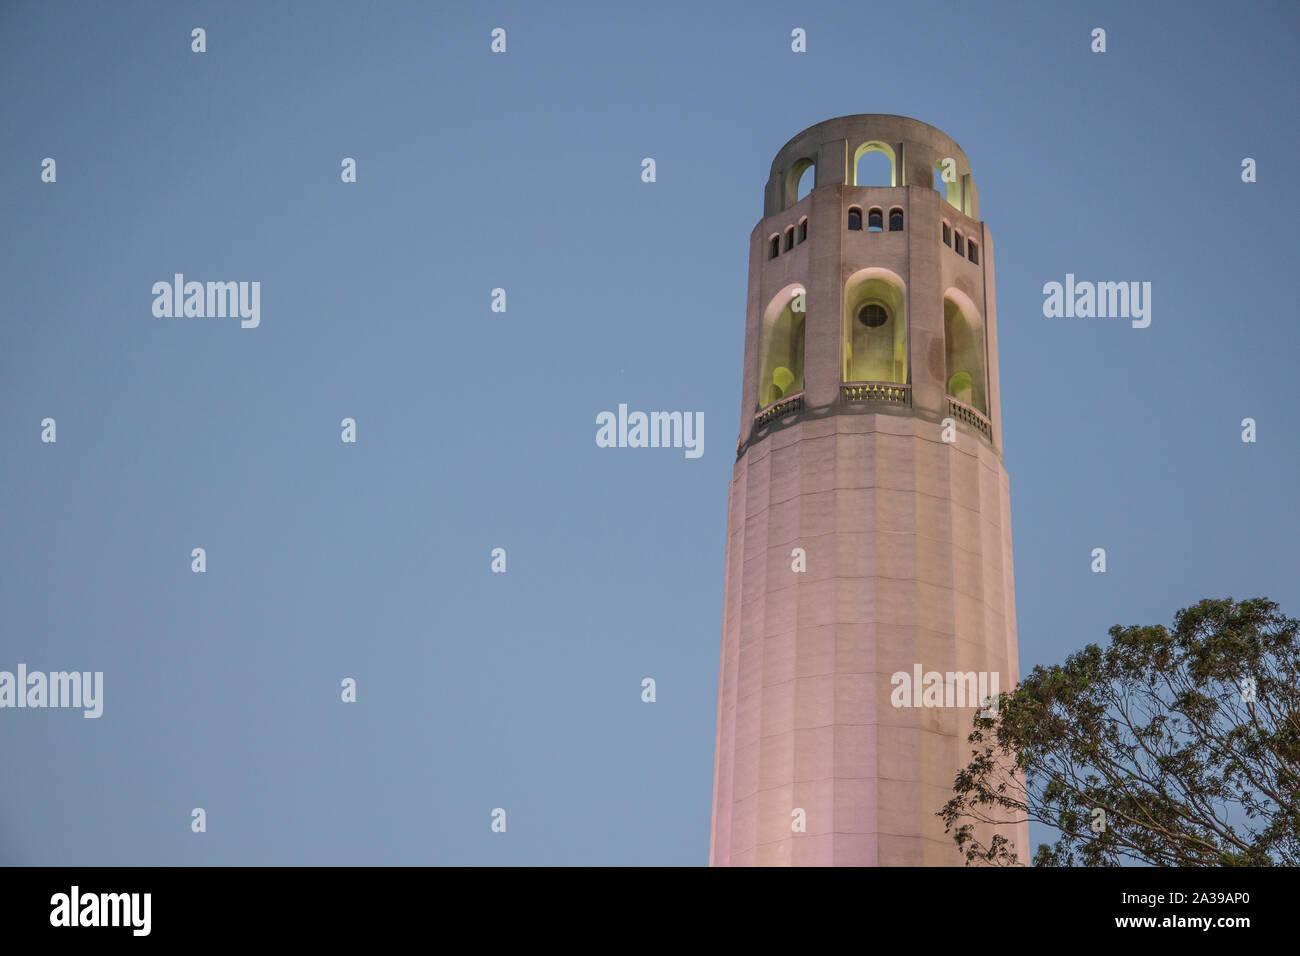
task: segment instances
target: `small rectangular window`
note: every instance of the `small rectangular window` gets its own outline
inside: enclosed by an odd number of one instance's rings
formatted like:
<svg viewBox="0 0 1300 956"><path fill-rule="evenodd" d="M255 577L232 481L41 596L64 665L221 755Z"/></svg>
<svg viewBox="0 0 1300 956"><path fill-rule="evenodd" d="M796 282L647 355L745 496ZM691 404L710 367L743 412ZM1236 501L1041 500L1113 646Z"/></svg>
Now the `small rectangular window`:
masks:
<svg viewBox="0 0 1300 956"><path fill-rule="evenodd" d="M780 240L779 236L775 236L770 239L769 258L774 259L779 255L780 247Z"/></svg>
<svg viewBox="0 0 1300 956"><path fill-rule="evenodd" d="M807 238L808 220L804 219L799 223L798 238L798 242L802 243Z"/></svg>
<svg viewBox="0 0 1300 956"><path fill-rule="evenodd" d="M947 223L942 223L942 240L945 245L950 246L951 244L951 229Z"/></svg>
<svg viewBox="0 0 1300 956"><path fill-rule="evenodd" d="M954 251L959 255L964 255L964 247L962 234L960 232L956 232L954 238Z"/></svg>
<svg viewBox="0 0 1300 956"><path fill-rule="evenodd" d="M968 243L968 258L970 262L977 264L979 263L978 249L977 245L973 240Z"/></svg>

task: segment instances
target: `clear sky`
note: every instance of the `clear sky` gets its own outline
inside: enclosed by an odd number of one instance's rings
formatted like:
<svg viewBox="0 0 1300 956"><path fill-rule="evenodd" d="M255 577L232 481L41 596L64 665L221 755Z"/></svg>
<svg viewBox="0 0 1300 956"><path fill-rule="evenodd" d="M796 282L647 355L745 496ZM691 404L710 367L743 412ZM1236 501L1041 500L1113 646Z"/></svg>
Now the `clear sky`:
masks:
<svg viewBox="0 0 1300 956"><path fill-rule="evenodd" d="M498 4L205 3L5 4L0 7L0 201L5 313L0 344L0 669L104 671L104 716L65 710L0 710L0 862L35 864L683 864L707 863L727 492L739 424L748 242L775 152L803 128L838 115L879 111L916 117L951 134L969 157L995 247L1005 459L1011 478L1021 668L1058 661L1116 624L1160 623L1204 596L1268 596L1300 615L1297 575L1296 275L1298 7L1293 3L941 3ZM618 407L703 412L705 454L595 447L595 415ZM1043 317L1043 286L1065 278L1152 282L1152 323ZM193 280L261 282L261 321L154 317L152 286L178 272ZM1107 548L1108 573L1089 572L1092 548ZM489 52L492 28L507 29L507 53ZM1107 29L1107 53L1089 52L1092 28ZM793 28L807 29L808 53L789 51ZM507 574L490 573L494 547L507 549ZM356 158L358 182L340 182L342 158ZM1258 183L1241 182L1242 158L1258 161ZM207 30L207 53L191 53L192 28ZM357 703L340 701L342 678L356 678ZM1242 418L1257 420L1258 442L1241 442ZM207 833L190 832L193 807L207 811ZM657 680L657 703L641 703L644 676ZM641 182L642 158L657 160L657 183ZM207 573L190 572L194 547L206 548ZM41 183L43 158L57 160L57 183ZM339 440L344 417L356 419L357 443ZM40 442L45 417L57 420L57 443ZM506 834L490 832L495 807L507 810ZM490 310L496 287L507 289L507 312Z"/></svg>

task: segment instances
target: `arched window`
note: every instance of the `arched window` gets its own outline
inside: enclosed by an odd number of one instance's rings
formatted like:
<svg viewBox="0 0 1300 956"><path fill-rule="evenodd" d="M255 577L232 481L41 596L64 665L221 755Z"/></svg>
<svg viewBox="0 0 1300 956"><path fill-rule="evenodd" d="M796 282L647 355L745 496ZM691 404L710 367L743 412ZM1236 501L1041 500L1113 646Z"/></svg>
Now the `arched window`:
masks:
<svg viewBox="0 0 1300 956"><path fill-rule="evenodd" d="M977 264L979 263L979 257L977 244L972 240L968 240L967 247L967 255L970 262Z"/></svg>
<svg viewBox="0 0 1300 956"><path fill-rule="evenodd" d="M796 194L796 202L803 199L813 190L815 183L815 166L809 165L802 173L797 185Z"/></svg>
<svg viewBox="0 0 1300 956"><path fill-rule="evenodd" d="M882 210L877 207L872 207L868 213L868 231L875 232L880 232L883 228L883 217Z"/></svg>
<svg viewBox="0 0 1300 956"><path fill-rule="evenodd" d="M954 250L959 255L964 255L964 250L963 237L961 231L955 231L954 240Z"/></svg>
<svg viewBox="0 0 1300 956"><path fill-rule="evenodd" d="M848 230L853 231L861 231L863 227L862 224L862 216L861 209L857 207L850 207L848 211Z"/></svg>
<svg viewBox="0 0 1300 956"><path fill-rule="evenodd" d="M891 187L898 186L894 151L889 145L878 141L871 141L858 147L854 154L853 181L855 186L868 186Z"/></svg>
<svg viewBox="0 0 1300 956"><path fill-rule="evenodd" d="M900 207L895 207L890 210L889 219L889 231L903 231L903 211Z"/></svg>
<svg viewBox="0 0 1300 956"><path fill-rule="evenodd" d="M958 177L952 181L948 181L944 178L945 168L944 162L942 160L935 163L933 173L933 186L948 203L955 208L961 209L960 197L961 185ZM956 166L948 167L952 170L951 175L956 176Z"/></svg>
<svg viewBox="0 0 1300 956"><path fill-rule="evenodd" d="M942 240L945 245L951 246L951 229L949 224L946 221L942 223Z"/></svg>
<svg viewBox="0 0 1300 956"><path fill-rule="evenodd" d="M780 238L778 234L771 237L769 244L769 259L774 259L779 255L780 249Z"/></svg>
<svg viewBox="0 0 1300 956"><path fill-rule="evenodd" d="M803 305L801 295L806 292L802 286L794 285L782 290L769 304L763 315L763 338L758 399L759 410L804 389L804 340L805 312L792 309L796 304Z"/></svg>
<svg viewBox="0 0 1300 956"><path fill-rule="evenodd" d="M981 319L972 301L961 292L950 289L944 296L945 357L946 361L946 391L950 396L974 408L982 414L987 414L984 363L984 339Z"/></svg>
<svg viewBox="0 0 1300 956"><path fill-rule="evenodd" d="M805 157L794 162L786 172L784 186L783 209L788 208L807 195L815 185L815 164L811 158Z"/></svg>
<svg viewBox="0 0 1300 956"><path fill-rule="evenodd" d="M908 380L907 330L904 289L901 278L888 270L872 267L855 272L845 283L843 328L844 338L844 380L848 382L884 382L905 384Z"/></svg>
<svg viewBox="0 0 1300 956"><path fill-rule="evenodd" d="M799 222L797 242L801 243L807 239L808 223L807 217L803 217Z"/></svg>
<svg viewBox="0 0 1300 956"><path fill-rule="evenodd" d="M786 228L785 235L784 251L790 251L794 245L794 226Z"/></svg>

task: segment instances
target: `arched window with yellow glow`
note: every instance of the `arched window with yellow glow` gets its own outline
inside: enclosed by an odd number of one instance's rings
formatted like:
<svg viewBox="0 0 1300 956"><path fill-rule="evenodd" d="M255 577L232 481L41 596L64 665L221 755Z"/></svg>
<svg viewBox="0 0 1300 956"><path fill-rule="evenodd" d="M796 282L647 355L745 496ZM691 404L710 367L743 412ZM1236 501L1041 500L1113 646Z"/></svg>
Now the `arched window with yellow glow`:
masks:
<svg viewBox="0 0 1300 956"><path fill-rule="evenodd" d="M944 295L944 320L946 375L946 390L948 395L984 414L988 414L987 405L983 322L972 300L957 289L949 289Z"/></svg>
<svg viewBox="0 0 1300 956"><path fill-rule="evenodd" d="M803 286L797 284L785 287L770 303L763 315L762 344L760 356L760 380L758 384L758 405L760 409L802 391L804 387L804 353L806 298Z"/></svg>
<svg viewBox="0 0 1300 956"><path fill-rule="evenodd" d="M843 327L844 333L844 381L851 383L876 382L906 384L908 380L908 353L905 285L897 274L882 268L867 268L854 273L845 283Z"/></svg>

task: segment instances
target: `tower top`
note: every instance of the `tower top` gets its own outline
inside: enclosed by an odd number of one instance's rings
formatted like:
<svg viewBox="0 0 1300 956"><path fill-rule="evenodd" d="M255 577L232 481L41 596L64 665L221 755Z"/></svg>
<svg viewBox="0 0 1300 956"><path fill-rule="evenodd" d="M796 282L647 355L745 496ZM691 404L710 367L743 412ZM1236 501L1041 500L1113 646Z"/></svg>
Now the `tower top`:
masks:
<svg viewBox="0 0 1300 956"><path fill-rule="evenodd" d="M806 129L789 140L780 150L773 161L765 194L765 217L777 214L796 203L799 180L809 166L816 166L814 188L837 184L854 186L857 161L865 152L878 151L891 161L891 186L933 186L933 169L950 164L949 180L969 185L948 198L967 214L978 219L978 204L968 160L954 139L933 126L911 118L892 114L855 114L827 120Z"/></svg>

